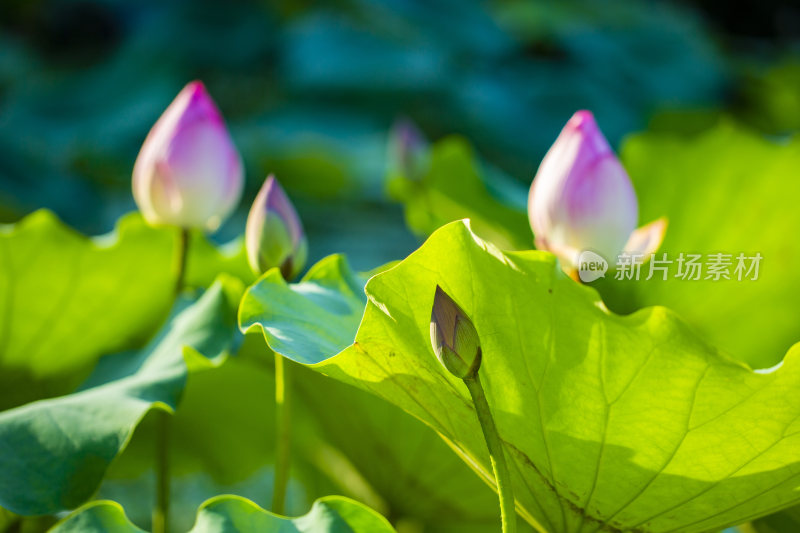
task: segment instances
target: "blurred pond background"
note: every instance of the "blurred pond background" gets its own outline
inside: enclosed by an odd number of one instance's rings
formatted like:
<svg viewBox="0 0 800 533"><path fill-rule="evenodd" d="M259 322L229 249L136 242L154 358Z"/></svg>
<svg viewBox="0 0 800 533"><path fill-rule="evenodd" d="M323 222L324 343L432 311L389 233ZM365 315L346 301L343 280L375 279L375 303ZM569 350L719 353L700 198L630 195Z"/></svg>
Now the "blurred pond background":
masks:
<svg viewBox="0 0 800 533"><path fill-rule="evenodd" d="M225 241L241 233L248 206L266 175L274 171L296 202L309 232L312 261L333 252L347 252L356 268L367 269L405 255L420 242L405 226L402 209L386 194L387 132L397 117L410 117L431 140L454 133L466 137L505 187L525 191L546 149L574 110L593 109L604 132L617 145L626 134L647 129L692 133L724 114L775 137L800 128L800 7L779 2L569 0L560 2L439 0L333 1L247 1L3 0L0 4L0 222L11 222L38 208L48 207L81 232L96 234L111 230L118 215L134 209L129 180L137 152L150 127L186 82L202 78L225 115L247 167L247 189L239 211L214 238Z"/></svg>

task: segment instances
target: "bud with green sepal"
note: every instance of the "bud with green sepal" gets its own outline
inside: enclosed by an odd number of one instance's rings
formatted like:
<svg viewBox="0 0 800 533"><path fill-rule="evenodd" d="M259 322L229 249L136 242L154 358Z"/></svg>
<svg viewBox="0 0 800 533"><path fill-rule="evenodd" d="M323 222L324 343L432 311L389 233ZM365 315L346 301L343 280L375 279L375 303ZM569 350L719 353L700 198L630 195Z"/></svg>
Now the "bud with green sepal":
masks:
<svg viewBox="0 0 800 533"><path fill-rule="evenodd" d="M474 375L477 371L481 362L481 351L479 338L476 329L467 315L449 295L437 285L434 300L430 324L431 341L435 354L439 360L450 373L459 378L464 379Z"/></svg>
<svg viewBox="0 0 800 533"><path fill-rule="evenodd" d="M270 175L266 180L253 203L246 224L245 239L248 262L255 273L261 274L275 267L279 268L284 279L291 280L297 276L305 265L307 254L307 242L300 219L288 197L274 176ZM291 417L290 400L291 396L290 371L282 355L275 351L275 391L276 425L275 466L273 481L272 511L279 514L284 511L291 460Z"/></svg>
<svg viewBox="0 0 800 533"><path fill-rule="evenodd" d="M245 237L248 260L251 267L256 273L262 273L274 267L278 267L286 280L295 279L304 266L307 258L307 242L300 218L286 194L274 176L270 175L259 192L252 206L247 219Z"/></svg>
<svg viewBox="0 0 800 533"><path fill-rule="evenodd" d="M484 391L479 374L482 356L479 337L475 326L463 310L438 284L435 293L430 324L431 342L436 356L449 373L461 379L468 390L489 451L500 503L502 533L516 533L515 502L510 474L505 457L502 440L499 434Z"/></svg>

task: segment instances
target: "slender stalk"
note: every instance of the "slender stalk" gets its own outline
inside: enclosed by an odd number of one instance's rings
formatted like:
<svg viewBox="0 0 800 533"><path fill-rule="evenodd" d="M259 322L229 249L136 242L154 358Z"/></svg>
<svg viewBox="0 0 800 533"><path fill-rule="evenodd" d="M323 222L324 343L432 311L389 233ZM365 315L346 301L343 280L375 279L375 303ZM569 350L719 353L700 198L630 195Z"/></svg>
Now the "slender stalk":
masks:
<svg viewBox="0 0 800 533"><path fill-rule="evenodd" d="M288 366L282 355L275 353L275 389L276 411L276 448L275 471L272 506L272 512L284 515L284 511L289 475L290 459L291 421Z"/></svg>
<svg viewBox="0 0 800 533"><path fill-rule="evenodd" d="M157 413L156 444L156 500L152 518L152 533L168 533L170 494L170 462L169 451L171 427L171 415L160 409ZM176 299L180 294L184 285L190 237L189 230L185 228L179 228L178 239L174 257L174 267L175 277L174 294Z"/></svg>
<svg viewBox="0 0 800 533"><path fill-rule="evenodd" d="M169 441L171 425L170 414L160 409L157 413L156 444L156 505L153 512L152 521L152 533L168 533L170 480L169 473Z"/></svg>
<svg viewBox="0 0 800 533"><path fill-rule="evenodd" d="M179 228L178 241L175 251L174 258L174 265L175 279L174 292L176 297L180 294L184 286L188 253L190 241L190 234L188 228Z"/></svg>
<svg viewBox="0 0 800 533"><path fill-rule="evenodd" d="M478 417L490 455L491 462L496 481L500 504L502 527L502 533L516 533L516 520L515 503L509 470L506 461L501 440L499 435L477 372L472 376L463 379L469 391L475 406Z"/></svg>

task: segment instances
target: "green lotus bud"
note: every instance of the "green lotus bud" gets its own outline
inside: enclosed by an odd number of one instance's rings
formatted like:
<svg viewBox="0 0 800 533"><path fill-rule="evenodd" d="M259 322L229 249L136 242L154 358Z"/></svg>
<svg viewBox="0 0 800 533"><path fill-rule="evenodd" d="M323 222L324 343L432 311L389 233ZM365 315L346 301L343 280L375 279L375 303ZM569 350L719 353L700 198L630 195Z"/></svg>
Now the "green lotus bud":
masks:
<svg viewBox="0 0 800 533"><path fill-rule="evenodd" d="M307 242L300 219L288 197L274 176L270 175L264 183L253 204L247 219L245 238L248 260L254 272L261 273L277 266L286 280L293 280L299 273L305 264L307 256Z"/></svg>
<svg viewBox="0 0 800 533"><path fill-rule="evenodd" d="M472 322L466 314L451 297L437 285L433 305L430 326L431 341L435 354L439 360L449 372L459 378L464 379L475 375L481 363L481 350L478 334Z"/></svg>

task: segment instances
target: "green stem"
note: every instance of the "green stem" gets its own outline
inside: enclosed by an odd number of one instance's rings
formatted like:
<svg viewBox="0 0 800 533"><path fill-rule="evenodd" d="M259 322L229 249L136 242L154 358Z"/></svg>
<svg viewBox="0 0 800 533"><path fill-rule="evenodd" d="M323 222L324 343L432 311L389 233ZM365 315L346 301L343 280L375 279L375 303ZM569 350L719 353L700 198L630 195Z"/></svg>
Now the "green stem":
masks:
<svg viewBox="0 0 800 533"><path fill-rule="evenodd" d="M156 446L156 503L152 519L152 533L168 533L170 479L169 474L169 458L170 414L162 410L157 410Z"/></svg>
<svg viewBox="0 0 800 533"><path fill-rule="evenodd" d="M180 294L184 286L188 253L190 241L190 234L188 229L184 228L179 228L178 240L174 256L174 263L175 279L174 292L176 297Z"/></svg>
<svg viewBox="0 0 800 533"><path fill-rule="evenodd" d="M275 471L272 506L272 512L279 514L284 514L286 495L289 476L290 456L290 412L289 377L287 364L282 355L275 352L275 389L276 411L276 448Z"/></svg>
<svg viewBox="0 0 800 533"><path fill-rule="evenodd" d="M504 454L502 442L499 435L477 372L472 376L464 379L473 401L489 452L492 466L495 476L500 503L502 529L502 533L516 533L516 520L515 503L510 474Z"/></svg>
<svg viewBox="0 0 800 533"><path fill-rule="evenodd" d="M170 496L169 449L171 426L171 415L160 409L157 413L156 444L156 459L155 463L156 475L156 500L152 518L152 533L168 533ZM177 243L175 250L174 261L175 280L174 291L175 299L179 296L184 286L190 237L189 230L185 228L179 228Z"/></svg>

